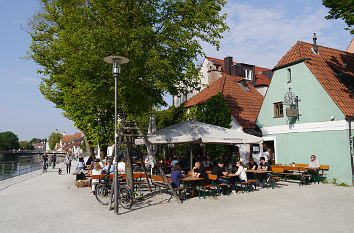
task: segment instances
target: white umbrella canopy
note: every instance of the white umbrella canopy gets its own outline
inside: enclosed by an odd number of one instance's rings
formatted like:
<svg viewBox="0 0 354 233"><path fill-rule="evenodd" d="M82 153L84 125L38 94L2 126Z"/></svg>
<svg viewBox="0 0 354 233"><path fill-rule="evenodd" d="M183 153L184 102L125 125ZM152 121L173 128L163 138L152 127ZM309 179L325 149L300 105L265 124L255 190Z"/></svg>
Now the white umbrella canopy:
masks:
<svg viewBox="0 0 354 233"><path fill-rule="evenodd" d="M213 125L195 121L188 121L182 123L176 124L159 130L153 133L148 134L147 137L148 141L153 144L169 144L192 143L219 144L241 144L246 143L259 144L264 140L260 137L258 137L241 132L235 129L229 129ZM138 145L144 144L142 139L136 139L135 142Z"/></svg>

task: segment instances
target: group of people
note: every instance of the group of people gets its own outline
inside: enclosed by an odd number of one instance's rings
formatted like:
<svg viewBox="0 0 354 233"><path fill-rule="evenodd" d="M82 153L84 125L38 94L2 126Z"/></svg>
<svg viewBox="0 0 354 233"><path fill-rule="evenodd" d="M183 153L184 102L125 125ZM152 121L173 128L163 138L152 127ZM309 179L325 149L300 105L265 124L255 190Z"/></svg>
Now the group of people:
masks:
<svg viewBox="0 0 354 233"><path fill-rule="evenodd" d="M89 157L86 162L86 166L82 164L84 164L84 160L81 156L79 159L78 169L80 165L80 169L85 169L85 173L88 178L86 180L87 185L91 185L91 192L94 193L95 189L95 183L96 183L100 182L96 179L91 179L92 175L100 175L114 172L114 166L113 161L106 156L102 161L98 158L95 157L97 156L93 153ZM125 173L125 165L124 158L120 158L119 162L117 163L117 167L118 173Z"/></svg>
<svg viewBox="0 0 354 233"><path fill-rule="evenodd" d="M247 182L248 179L246 171L247 169L251 170L266 171L270 172L260 173L255 177L254 173L249 174L250 178L254 178L257 178L259 187L263 188L267 179L271 179L271 166L270 161L267 162L265 157L261 156L260 159L259 164L256 163L252 157L249 162L245 168L244 165L241 161L237 161L236 164L237 170L234 176L229 179L230 184L231 184L233 189L235 189L235 184L239 182ZM177 188L181 185L181 181L184 177L181 167L179 164L178 160L172 160L171 167L173 164L171 175L172 187ZM228 175L231 171L225 171L224 166L224 162L221 160L219 160L216 166L211 170L211 174L216 175L217 177L217 182L222 183L227 183L227 180L223 177ZM196 161L191 174L195 177L204 178L204 182L208 182L208 175L204 167L200 161ZM318 175L320 165L315 155L311 155L311 160L307 168L307 172L306 173L311 175L310 181L314 179L314 176Z"/></svg>
<svg viewBox="0 0 354 233"><path fill-rule="evenodd" d="M57 160L56 154L53 154L53 155L49 157L47 153L44 153L42 157L43 165L47 167L49 166L47 165L52 165L53 169L55 168L56 164L56 158ZM50 158L50 162L49 160Z"/></svg>

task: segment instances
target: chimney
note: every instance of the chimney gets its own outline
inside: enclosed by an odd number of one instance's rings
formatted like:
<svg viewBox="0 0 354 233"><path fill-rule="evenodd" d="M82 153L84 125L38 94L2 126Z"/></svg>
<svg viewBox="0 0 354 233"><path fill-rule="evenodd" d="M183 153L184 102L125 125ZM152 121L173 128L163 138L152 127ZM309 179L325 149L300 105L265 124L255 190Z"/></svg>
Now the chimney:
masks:
<svg viewBox="0 0 354 233"><path fill-rule="evenodd" d="M316 33L314 33L313 40L313 52L316 54L318 54L317 45L316 41L317 41Z"/></svg>
<svg viewBox="0 0 354 233"><path fill-rule="evenodd" d="M229 57L224 58L224 72L229 75L231 75L231 70L233 62L233 58L231 56L227 56Z"/></svg>

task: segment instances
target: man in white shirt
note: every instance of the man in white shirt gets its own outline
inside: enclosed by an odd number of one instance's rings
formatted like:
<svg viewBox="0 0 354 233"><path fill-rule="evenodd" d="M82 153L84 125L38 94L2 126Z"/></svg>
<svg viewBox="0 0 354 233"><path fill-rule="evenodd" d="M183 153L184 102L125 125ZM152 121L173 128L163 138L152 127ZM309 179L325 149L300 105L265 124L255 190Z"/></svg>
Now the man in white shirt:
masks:
<svg viewBox="0 0 354 233"><path fill-rule="evenodd" d="M125 173L125 163L123 159L121 159L117 166L119 166L117 168L119 173Z"/></svg>
<svg viewBox="0 0 354 233"><path fill-rule="evenodd" d="M318 174L320 168L320 164L318 160L317 160L315 155L311 155L310 160L310 162L307 169L307 174L311 175L311 180L314 180L314 177L319 175Z"/></svg>

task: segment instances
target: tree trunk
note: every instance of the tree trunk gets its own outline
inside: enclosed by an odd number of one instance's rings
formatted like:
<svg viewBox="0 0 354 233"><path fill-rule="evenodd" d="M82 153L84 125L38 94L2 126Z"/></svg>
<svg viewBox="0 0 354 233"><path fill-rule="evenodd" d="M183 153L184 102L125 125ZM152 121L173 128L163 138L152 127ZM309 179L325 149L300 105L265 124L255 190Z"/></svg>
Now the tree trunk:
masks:
<svg viewBox="0 0 354 233"><path fill-rule="evenodd" d="M106 155L107 157L107 146L100 146L100 160L102 161L105 157Z"/></svg>
<svg viewBox="0 0 354 233"><path fill-rule="evenodd" d="M84 133L84 138L86 146L86 151L89 157L93 152L94 151L89 142L85 134Z"/></svg>
<svg viewBox="0 0 354 233"><path fill-rule="evenodd" d="M132 151L131 146L131 142L129 138L128 138L125 143L125 159L126 177L126 181L128 186L133 190L134 190L133 179L133 173L132 164L131 155Z"/></svg>

